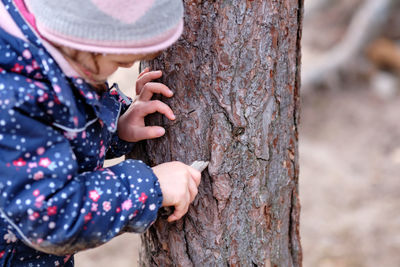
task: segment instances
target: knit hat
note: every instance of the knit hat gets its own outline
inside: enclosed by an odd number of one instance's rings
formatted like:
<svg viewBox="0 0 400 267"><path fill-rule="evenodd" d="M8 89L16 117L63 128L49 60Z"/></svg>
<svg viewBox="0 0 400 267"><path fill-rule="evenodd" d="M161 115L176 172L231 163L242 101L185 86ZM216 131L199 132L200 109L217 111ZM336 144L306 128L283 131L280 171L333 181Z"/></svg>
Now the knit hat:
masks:
<svg viewBox="0 0 400 267"><path fill-rule="evenodd" d="M42 36L50 41L79 50L102 53L135 54L151 53L165 49L177 40L183 31L183 5L181 0L25 0L26 5L35 18L38 31Z"/></svg>

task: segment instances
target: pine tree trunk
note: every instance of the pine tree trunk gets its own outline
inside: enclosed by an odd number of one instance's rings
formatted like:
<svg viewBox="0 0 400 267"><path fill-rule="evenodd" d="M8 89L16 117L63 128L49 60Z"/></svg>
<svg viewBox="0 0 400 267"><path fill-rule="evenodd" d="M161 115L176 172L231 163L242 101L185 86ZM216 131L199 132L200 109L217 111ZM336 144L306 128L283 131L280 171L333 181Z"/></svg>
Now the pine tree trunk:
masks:
<svg viewBox="0 0 400 267"><path fill-rule="evenodd" d="M270 0L192 1L186 0L185 31L179 42L153 62L147 63L154 69L161 69L164 73L163 82L176 92L173 98L166 101L177 114L177 121L170 122L158 115L150 118L150 124L164 125L167 130L166 136L157 140L146 141L139 154L146 155L145 161L152 165L174 160L178 160L189 164L195 160L209 160L210 164L203 174L198 196L185 217L174 224L166 222L165 210L160 212L160 218L143 237L144 242L140 266L301 266L301 249L299 233L298 162L298 144L300 44L303 0Z"/></svg>

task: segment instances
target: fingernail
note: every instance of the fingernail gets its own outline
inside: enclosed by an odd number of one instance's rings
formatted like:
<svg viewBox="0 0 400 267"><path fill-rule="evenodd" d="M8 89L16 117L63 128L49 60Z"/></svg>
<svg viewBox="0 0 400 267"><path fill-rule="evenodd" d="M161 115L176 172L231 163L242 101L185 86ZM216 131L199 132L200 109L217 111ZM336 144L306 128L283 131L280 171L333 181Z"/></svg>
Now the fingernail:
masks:
<svg viewBox="0 0 400 267"><path fill-rule="evenodd" d="M165 129L163 128L158 128L157 131L158 135L162 136L163 135L165 134Z"/></svg>

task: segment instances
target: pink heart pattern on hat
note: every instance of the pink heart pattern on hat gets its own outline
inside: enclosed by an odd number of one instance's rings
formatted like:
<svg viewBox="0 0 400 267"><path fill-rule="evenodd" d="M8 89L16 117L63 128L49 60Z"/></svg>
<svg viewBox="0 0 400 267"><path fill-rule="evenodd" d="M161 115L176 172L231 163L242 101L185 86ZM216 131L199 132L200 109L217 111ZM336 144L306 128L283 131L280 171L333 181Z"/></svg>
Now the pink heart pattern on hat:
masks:
<svg viewBox="0 0 400 267"><path fill-rule="evenodd" d="M130 24L135 22L146 13L146 12L153 4L155 0L91 0L93 4L97 6L99 10L108 15L112 17L125 23Z"/></svg>

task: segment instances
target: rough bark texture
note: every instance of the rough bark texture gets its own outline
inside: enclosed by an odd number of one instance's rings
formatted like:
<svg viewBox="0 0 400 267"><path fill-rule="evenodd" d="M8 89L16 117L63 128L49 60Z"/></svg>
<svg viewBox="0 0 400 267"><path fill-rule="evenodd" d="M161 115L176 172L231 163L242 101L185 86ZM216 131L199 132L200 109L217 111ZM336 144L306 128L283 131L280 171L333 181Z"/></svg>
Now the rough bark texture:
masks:
<svg viewBox="0 0 400 267"><path fill-rule="evenodd" d="M177 114L176 122L170 122L160 116L152 116L149 123L163 125L167 128L166 136L154 141L147 141L139 154L146 155L145 161L153 165L168 161L177 160L190 164L193 160L209 160L210 164L203 174L198 196L185 217L178 222L170 224L165 221L165 210L160 212L160 218L143 237L143 249L140 266L301 266L301 249L299 233L298 160L299 79L301 26L303 5L303 0L274 0L254 1L233 0L229 1L185 1L185 30L181 40L154 62L148 63L155 69L162 69L165 74L162 81L175 91L175 96L167 102Z"/></svg>

